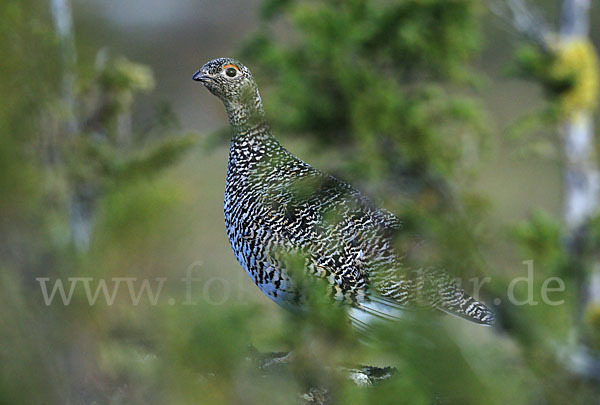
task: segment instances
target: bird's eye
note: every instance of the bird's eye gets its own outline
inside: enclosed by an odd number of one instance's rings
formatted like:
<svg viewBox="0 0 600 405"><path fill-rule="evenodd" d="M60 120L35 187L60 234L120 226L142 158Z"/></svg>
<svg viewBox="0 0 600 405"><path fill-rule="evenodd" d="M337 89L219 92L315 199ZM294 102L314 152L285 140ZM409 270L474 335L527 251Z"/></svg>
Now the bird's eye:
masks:
<svg viewBox="0 0 600 405"><path fill-rule="evenodd" d="M232 67L228 67L225 71L226 75L230 77L235 77L237 73L237 69L236 69Z"/></svg>

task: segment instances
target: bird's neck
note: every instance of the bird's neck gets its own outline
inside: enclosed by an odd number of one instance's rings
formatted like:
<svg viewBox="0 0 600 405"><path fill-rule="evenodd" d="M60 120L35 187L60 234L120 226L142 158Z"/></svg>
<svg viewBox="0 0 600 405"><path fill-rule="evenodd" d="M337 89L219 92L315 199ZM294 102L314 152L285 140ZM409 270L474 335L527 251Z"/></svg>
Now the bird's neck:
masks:
<svg viewBox="0 0 600 405"><path fill-rule="evenodd" d="M266 119L260 95L257 89L254 93L242 98L240 102L234 102L226 101L225 104L233 132L233 139L241 138L250 136L254 137L258 136L271 137L271 134Z"/></svg>

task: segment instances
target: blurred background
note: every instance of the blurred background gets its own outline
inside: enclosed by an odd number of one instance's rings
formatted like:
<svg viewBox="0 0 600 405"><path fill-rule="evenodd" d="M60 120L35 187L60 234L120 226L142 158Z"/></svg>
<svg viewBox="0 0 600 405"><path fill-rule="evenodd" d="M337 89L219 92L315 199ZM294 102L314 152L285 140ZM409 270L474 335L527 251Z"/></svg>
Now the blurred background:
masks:
<svg viewBox="0 0 600 405"><path fill-rule="evenodd" d="M600 240L598 145L596 133L600 7L590 1L360 0L338 1L263 0L259 1L4 0L0 5L0 93L4 97L0 114L0 236L0 403L220 404L341 403L597 403L600 396ZM456 319L435 318L430 325L380 325L371 344L363 345L349 328L316 304L313 316L301 319L289 315L261 294L235 260L225 234L222 214L229 131L224 105L190 77L205 61L222 56L236 57L254 72L275 134L289 151L316 167L348 181L400 217L405 225L400 242L408 265L444 267L497 313L498 325L489 329ZM396 375L370 387L359 387L342 373L330 372L338 365L351 368L360 364L396 368ZM295 350L299 361L272 373L256 367L259 353ZM549 277L560 277L564 289L545 294L541 291ZM490 278L479 290L471 279Z"/></svg>

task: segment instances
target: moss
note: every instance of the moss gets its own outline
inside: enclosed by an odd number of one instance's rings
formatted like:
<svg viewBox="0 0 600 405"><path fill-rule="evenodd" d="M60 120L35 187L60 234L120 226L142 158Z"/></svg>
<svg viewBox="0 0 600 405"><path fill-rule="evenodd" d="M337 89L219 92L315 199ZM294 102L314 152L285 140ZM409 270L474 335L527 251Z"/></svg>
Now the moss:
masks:
<svg viewBox="0 0 600 405"><path fill-rule="evenodd" d="M597 106L598 90L598 65L597 56L593 44L586 40L574 40L553 43L548 51L529 45L522 46L516 53L516 66L512 72L521 77L540 83L550 96L550 101L559 107L553 109L558 119L580 111L587 111L592 110Z"/></svg>
<svg viewBox="0 0 600 405"><path fill-rule="evenodd" d="M581 111L587 111L592 110L597 106L598 92L598 59L593 44L587 40L577 40L562 43L555 47L555 59L550 68L550 75L557 80L572 78L572 85L558 97L562 113L569 115Z"/></svg>

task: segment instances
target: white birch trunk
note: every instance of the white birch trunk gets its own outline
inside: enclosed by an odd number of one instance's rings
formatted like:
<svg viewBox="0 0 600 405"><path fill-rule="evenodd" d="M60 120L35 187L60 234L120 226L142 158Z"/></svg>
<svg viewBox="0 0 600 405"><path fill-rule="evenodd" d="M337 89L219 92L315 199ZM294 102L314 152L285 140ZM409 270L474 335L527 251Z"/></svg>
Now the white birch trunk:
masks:
<svg viewBox="0 0 600 405"><path fill-rule="evenodd" d="M64 129L67 135L71 135L75 133L78 128L76 113L75 90L77 55L73 31L73 25L71 5L69 0L50 0L51 10L53 21L60 45L62 63L63 67L62 72L62 99L63 105L66 115L65 125Z"/></svg>
<svg viewBox="0 0 600 405"><path fill-rule="evenodd" d="M600 175L594 141L594 128L592 111L583 110L572 113L565 123L563 129L563 137L565 158L564 181L564 217L572 235L576 234L589 218L598 211L600 199ZM573 41L588 40L589 22L589 9L591 5L591 0L563 0L560 26L560 41L564 44ZM596 265L592 266L590 277L582 279L581 293L582 311L590 304L600 305L600 266Z"/></svg>
<svg viewBox="0 0 600 405"><path fill-rule="evenodd" d="M70 0L50 0L51 11L60 46L62 63L62 109L66 118L61 123L59 131L58 142L62 142L65 137L76 136L80 126L77 118L76 103L77 56L73 26L73 20ZM71 193L68 210L69 216L71 239L75 247L79 250L86 250L90 242L93 220L93 208L95 197L95 192L90 185L85 184L71 185Z"/></svg>
<svg viewBox="0 0 600 405"><path fill-rule="evenodd" d="M598 196L600 192L600 173L597 166L594 144L593 120L590 112L581 111L568 119L564 126L564 135L563 144L565 156L564 187L564 218L571 232L577 229L598 209Z"/></svg>

